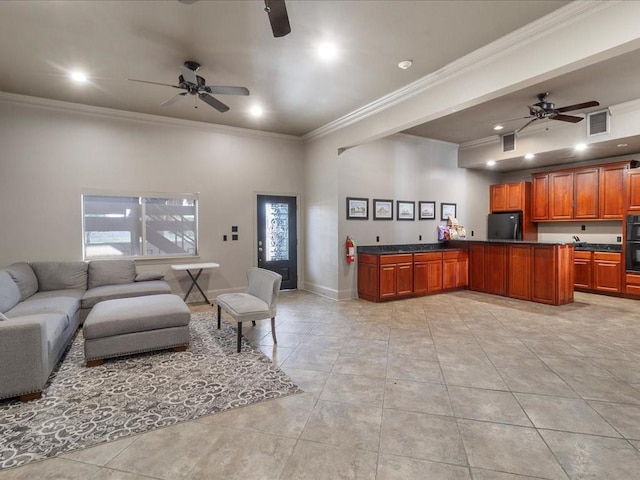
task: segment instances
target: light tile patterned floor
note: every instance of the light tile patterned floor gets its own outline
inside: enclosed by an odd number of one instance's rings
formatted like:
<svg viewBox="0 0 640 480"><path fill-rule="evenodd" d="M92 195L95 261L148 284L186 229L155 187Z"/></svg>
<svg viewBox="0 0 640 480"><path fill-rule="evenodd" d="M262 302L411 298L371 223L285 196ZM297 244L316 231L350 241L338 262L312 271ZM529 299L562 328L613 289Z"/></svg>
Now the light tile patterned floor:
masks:
<svg viewBox="0 0 640 480"><path fill-rule="evenodd" d="M630 480L640 476L640 301L577 293L573 305L551 307L465 291L381 304L359 301L335 302L304 292L283 292L278 311L278 347L272 344L268 321L245 327L245 334L302 386L305 393L237 409L0 473L0 480L46 478L109 480L161 479L419 479L440 480L613 479ZM209 309L204 305L191 310Z"/></svg>

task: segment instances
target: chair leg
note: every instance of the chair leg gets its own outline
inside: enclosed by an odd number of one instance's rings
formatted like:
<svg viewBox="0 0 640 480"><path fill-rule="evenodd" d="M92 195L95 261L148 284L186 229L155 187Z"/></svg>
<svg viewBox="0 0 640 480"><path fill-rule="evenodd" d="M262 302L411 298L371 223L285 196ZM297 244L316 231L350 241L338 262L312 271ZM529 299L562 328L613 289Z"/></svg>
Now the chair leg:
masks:
<svg viewBox="0 0 640 480"><path fill-rule="evenodd" d="M241 352L241 348L242 328L242 322L238 322L237 325L237 353L239 353Z"/></svg>
<svg viewBox="0 0 640 480"><path fill-rule="evenodd" d="M217 328L220 329L221 327L221 308L219 304L217 307Z"/></svg>
<svg viewBox="0 0 640 480"><path fill-rule="evenodd" d="M256 322L254 321L252 321L252 325L255 327L256 326Z"/></svg>
<svg viewBox="0 0 640 480"><path fill-rule="evenodd" d="M272 337L275 345L277 343L275 328L275 317L272 317L271 320L271 327Z"/></svg>

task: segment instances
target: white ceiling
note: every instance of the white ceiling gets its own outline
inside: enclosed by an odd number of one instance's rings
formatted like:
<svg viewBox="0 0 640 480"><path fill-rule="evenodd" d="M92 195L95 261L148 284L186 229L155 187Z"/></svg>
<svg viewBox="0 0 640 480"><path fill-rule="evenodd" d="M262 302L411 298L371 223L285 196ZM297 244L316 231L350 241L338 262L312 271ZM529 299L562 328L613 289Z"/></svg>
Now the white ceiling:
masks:
<svg viewBox="0 0 640 480"><path fill-rule="evenodd" d="M293 33L283 38L273 38L262 0L230 1L199 1L189 6L175 0L155 1L0 1L0 91L117 109L302 136L435 71L457 59L569 3L565 1L404 1L400 0L308 1L286 0ZM457 142L485 136L485 121L527 114L525 106L537 91L529 89L475 108L472 115L451 116L413 131L413 133ZM195 110L192 96L168 107L159 105L177 92L172 88L128 82L126 77L176 85L180 68L185 60L195 60L203 65L199 73L211 85L238 85L250 88L251 97L219 96L232 110L223 114L200 102ZM539 87L550 90L557 105L589 100L609 101L609 90L580 90L573 79ZM314 53L317 42L332 40L340 52L335 62L322 62ZM90 76L90 83L79 87L68 80L68 72L81 68ZM267 110L259 121L248 116L248 109L257 101ZM412 59L415 66L404 71L397 68L398 61ZM454 125L455 137L448 135Z"/></svg>

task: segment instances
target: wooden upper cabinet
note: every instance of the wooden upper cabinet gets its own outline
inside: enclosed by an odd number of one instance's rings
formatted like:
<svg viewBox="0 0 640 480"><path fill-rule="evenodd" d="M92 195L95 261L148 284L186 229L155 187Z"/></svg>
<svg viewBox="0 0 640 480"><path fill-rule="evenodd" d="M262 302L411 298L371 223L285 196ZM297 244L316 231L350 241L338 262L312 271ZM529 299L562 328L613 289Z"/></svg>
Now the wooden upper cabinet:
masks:
<svg viewBox="0 0 640 480"><path fill-rule="evenodd" d="M518 182L520 183L515 183L492 185L490 187L490 209L492 213L510 211L525 211L525 182Z"/></svg>
<svg viewBox="0 0 640 480"><path fill-rule="evenodd" d="M532 197L533 195L532 204L532 221L538 221L549 220L549 174L535 174L532 179Z"/></svg>
<svg viewBox="0 0 640 480"><path fill-rule="evenodd" d="M574 195L574 203L573 218L578 219L596 219L599 217L598 202L598 182L599 172L598 168L589 168L573 171Z"/></svg>
<svg viewBox="0 0 640 480"><path fill-rule="evenodd" d="M573 218L574 187L573 172L554 172L549 175L549 220L569 220Z"/></svg>
<svg viewBox="0 0 640 480"><path fill-rule="evenodd" d="M506 211L507 201L507 184L500 184L496 185L490 185L490 210L493 214L495 212Z"/></svg>
<svg viewBox="0 0 640 480"><path fill-rule="evenodd" d="M618 163L599 167L599 218L606 219L622 219L625 212L625 200L624 196L625 186L625 173L628 169L628 163L621 164Z"/></svg>
<svg viewBox="0 0 640 480"><path fill-rule="evenodd" d="M635 212L640 211L640 169L632 169L627 172L627 192L628 190L627 210Z"/></svg>

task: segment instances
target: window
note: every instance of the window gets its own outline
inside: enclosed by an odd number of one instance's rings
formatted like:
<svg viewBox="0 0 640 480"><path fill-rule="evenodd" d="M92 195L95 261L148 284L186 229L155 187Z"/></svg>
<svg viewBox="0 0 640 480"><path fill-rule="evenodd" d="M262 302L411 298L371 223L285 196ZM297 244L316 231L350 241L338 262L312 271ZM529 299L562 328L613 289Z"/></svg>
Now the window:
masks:
<svg viewBox="0 0 640 480"><path fill-rule="evenodd" d="M82 198L83 204L83 243L85 259L105 257L145 257L197 255L197 195L156 196L150 197L128 196L90 195L84 194Z"/></svg>

